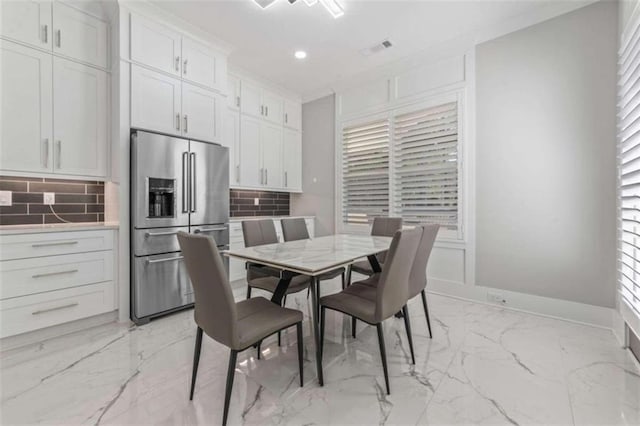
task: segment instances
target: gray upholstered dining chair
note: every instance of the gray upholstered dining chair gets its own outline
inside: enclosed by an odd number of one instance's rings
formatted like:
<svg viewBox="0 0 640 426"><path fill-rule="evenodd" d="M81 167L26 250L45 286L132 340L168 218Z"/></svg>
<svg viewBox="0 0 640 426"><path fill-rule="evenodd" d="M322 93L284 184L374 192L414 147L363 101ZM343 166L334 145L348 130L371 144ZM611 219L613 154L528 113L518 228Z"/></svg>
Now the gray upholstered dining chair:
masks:
<svg viewBox="0 0 640 426"><path fill-rule="evenodd" d="M395 217L376 217L373 221L371 232L371 236L382 236L393 237L396 231L402 229L404 219ZM349 270L347 282L351 283L351 272L354 271L367 276L372 276L374 272L369 261L365 259L365 260L358 261L352 264ZM383 252L376 255L377 259L381 266L385 262L386 252Z"/></svg>
<svg viewBox="0 0 640 426"><path fill-rule="evenodd" d="M246 299L251 298L252 289L257 288L274 294L279 283L282 271L279 269L247 262L246 269L247 290ZM242 222L243 236L246 247L250 247L278 243L278 239L274 223L272 219L265 219L261 220L247 220ZM286 292L282 301L282 305L286 306L286 295L296 293L302 291L310 287L310 278L303 275L294 275L290 282ZM281 333L279 331L277 335L279 347L281 344ZM258 358L260 358L260 349L258 344Z"/></svg>
<svg viewBox="0 0 640 426"><path fill-rule="evenodd" d="M387 392L390 395L390 390L382 323L386 319L392 316L400 310L407 311L406 306L409 293L409 276L416 252L422 233L422 228L395 232L384 266L378 280L378 286L370 286L358 281L339 293L326 296L320 299L321 310L320 321L320 358L322 362L326 309L335 310L359 319L371 325L376 325ZM415 364L409 317L405 314L405 326L413 361Z"/></svg>
<svg viewBox="0 0 640 426"><path fill-rule="evenodd" d="M304 218L290 218L286 219L282 219L281 222L283 233L284 241L293 241L310 239L306 223ZM346 284L345 275L345 268L341 267L318 276L316 280L321 281L329 280L341 276L342 289L344 289ZM320 287L318 284L317 289L317 298L319 301L320 295Z"/></svg>
<svg viewBox="0 0 640 426"><path fill-rule="evenodd" d="M193 286L195 298L195 308L194 315L197 329L189 400L193 399L202 342L203 333L230 349L222 425L226 424L236 365L237 354L259 342L268 336L295 325L297 329L298 361L299 365L300 385L303 386L303 369L302 312L281 307L261 297L235 302L225 269L213 239L204 235L198 235L179 232L177 236L187 270Z"/></svg>

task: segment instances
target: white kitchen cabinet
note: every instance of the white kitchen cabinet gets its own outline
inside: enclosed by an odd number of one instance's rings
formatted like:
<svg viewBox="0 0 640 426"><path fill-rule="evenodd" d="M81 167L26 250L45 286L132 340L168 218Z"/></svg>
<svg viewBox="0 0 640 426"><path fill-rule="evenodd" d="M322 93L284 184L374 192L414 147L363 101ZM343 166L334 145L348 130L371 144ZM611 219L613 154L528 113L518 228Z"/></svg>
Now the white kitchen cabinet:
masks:
<svg viewBox="0 0 640 426"><path fill-rule="evenodd" d="M263 115L265 119L275 124L282 125L283 121L283 100L278 96L272 93L263 90L262 95L262 103L264 107L264 111Z"/></svg>
<svg viewBox="0 0 640 426"><path fill-rule="evenodd" d="M284 182L283 186L286 190L295 191L302 191L302 144L300 131L284 128L283 145L283 164Z"/></svg>
<svg viewBox="0 0 640 426"><path fill-rule="evenodd" d="M54 161L54 171L63 174L104 177L106 173L106 162L108 139L108 125L107 121L108 95L107 74L103 71L58 57L54 57L54 138L55 142Z"/></svg>
<svg viewBox="0 0 640 426"><path fill-rule="evenodd" d="M186 80L213 89L217 89L223 92L226 85L226 58L222 55L205 45L187 37L182 37L182 77Z"/></svg>
<svg viewBox="0 0 640 426"><path fill-rule="evenodd" d="M270 188L282 188L283 184L282 162L283 158L282 147L283 132L281 127L262 122L261 131L261 135L262 167L264 171L263 186Z"/></svg>
<svg viewBox="0 0 640 426"><path fill-rule="evenodd" d="M284 100L284 112L283 123L285 127L291 128L297 130L301 130L301 103L295 102L288 100Z"/></svg>
<svg viewBox="0 0 640 426"><path fill-rule="evenodd" d="M107 67L108 63L109 43L108 24L102 20L59 2L53 2L53 49L56 53L103 68Z"/></svg>
<svg viewBox="0 0 640 426"><path fill-rule="evenodd" d="M53 95L52 86L52 55L8 41L0 41L1 84L0 135L0 170L35 172L50 172L52 168L52 115Z"/></svg>
<svg viewBox="0 0 640 426"><path fill-rule="evenodd" d="M225 131L221 143L229 149L229 181L232 188L240 184L240 115L237 110L227 109L224 124Z"/></svg>
<svg viewBox="0 0 640 426"><path fill-rule="evenodd" d="M4 37L34 46L40 48L51 49L52 45L52 10L50 1L28 0L21 1L4 1L0 2L0 34Z"/></svg>
<svg viewBox="0 0 640 426"><path fill-rule="evenodd" d="M131 127L169 134L181 135L182 124L181 109L181 80L135 65L132 65L131 74Z"/></svg>
<svg viewBox="0 0 640 426"><path fill-rule="evenodd" d="M262 118L264 113L264 106L262 102L262 89L258 86L246 81L242 81L240 89L241 94L240 99L240 109L242 113L256 117Z"/></svg>
<svg viewBox="0 0 640 426"><path fill-rule="evenodd" d="M240 122L240 182L241 186L257 187L261 186L263 181L263 176L261 152L260 148L261 142L261 128L262 124L261 120L247 116L242 116Z"/></svg>
<svg viewBox="0 0 640 426"><path fill-rule="evenodd" d="M131 14L131 21L130 39L131 49L131 59L170 74L177 76L181 76L181 34L159 23Z"/></svg>
<svg viewBox="0 0 640 426"><path fill-rule="evenodd" d="M228 108L236 111L240 110L241 85L241 81L238 77L231 75L227 75L227 102Z"/></svg>
<svg viewBox="0 0 640 426"><path fill-rule="evenodd" d="M222 137L222 109L226 108L225 101L221 96L216 93L182 81L182 115L183 119L182 132L183 136L193 139L214 142L219 142Z"/></svg>

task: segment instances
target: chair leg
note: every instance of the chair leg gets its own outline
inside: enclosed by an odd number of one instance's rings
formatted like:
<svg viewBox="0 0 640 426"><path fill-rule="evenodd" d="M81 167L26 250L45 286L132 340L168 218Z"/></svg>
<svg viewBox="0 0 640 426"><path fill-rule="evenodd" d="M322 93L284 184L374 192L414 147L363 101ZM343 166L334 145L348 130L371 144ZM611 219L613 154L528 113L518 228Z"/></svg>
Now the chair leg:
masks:
<svg viewBox="0 0 640 426"><path fill-rule="evenodd" d="M415 364L414 346L413 345L411 328L409 315L408 314L408 309L407 305L405 305L402 310L405 324L405 327L409 344L412 360L412 364L416 365Z"/></svg>
<svg viewBox="0 0 640 426"><path fill-rule="evenodd" d="M352 316L351 319L352 337L355 338L356 338L356 318Z"/></svg>
<svg viewBox="0 0 640 426"><path fill-rule="evenodd" d="M278 339L278 345L280 348L281 344L281 331L278 331L277 335Z"/></svg>
<svg viewBox="0 0 640 426"><path fill-rule="evenodd" d="M202 339L203 335L203 331L199 326L197 329L196 340L195 344L193 365L192 372L192 377L190 395L189 399L193 401L193 398L198 368L201 350Z"/></svg>
<svg viewBox="0 0 640 426"><path fill-rule="evenodd" d="M251 297L252 288L249 284L247 287L247 292L246 299L252 298Z"/></svg>
<svg viewBox="0 0 640 426"><path fill-rule="evenodd" d="M389 382L387 365L386 354L384 339L382 326L382 322L376 325L377 329L381 357L383 368L386 386L388 396L390 393L390 389Z"/></svg>
<svg viewBox="0 0 640 426"><path fill-rule="evenodd" d="M346 276L344 271L341 275L341 281L342 289L343 291L346 287Z"/></svg>
<svg viewBox="0 0 640 426"><path fill-rule="evenodd" d="M296 324L297 334L297 339L298 359L299 367L300 385L302 388L304 382L303 373L303 343L302 326L302 322Z"/></svg>
<svg viewBox="0 0 640 426"><path fill-rule="evenodd" d="M261 345L262 341L261 341L256 344L257 354L257 359L260 360L261 358Z"/></svg>
<svg viewBox="0 0 640 426"><path fill-rule="evenodd" d="M326 319L326 309L325 307L321 307L320 324L320 359L322 363L324 344L324 335Z"/></svg>
<svg viewBox="0 0 640 426"><path fill-rule="evenodd" d="M228 369L226 385L223 418L222 425L226 426L229 406L230 399L232 391L235 371L235 367L237 358L237 351L231 350L230 353Z"/></svg>
<svg viewBox="0 0 640 426"><path fill-rule="evenodd" d="M346 285L347 286L351 285L352 269L350 264L347 268Z"/></svg>
<svg viewBox="0 0 640 426"><path fill-rule="evenodd" d="M278 331L277 335L278 339L278 345L280 348L281 344L281 331ZM282 305L284 307L286 305L287 295L285 294L283 298Z"/></svg>
<svg viewBox="0 0 640 426"><path fill-rule="evenodd" d="M284 307L286 304L287 299L287 295L285 294L283 298L282 306Z"/></svg>
<svg viewBox="0 0 640 426"><path fill-rule="evenodd" d="M430 339L431 337L432 339L432 333L429 313L427 303L425 290L423 289L421 292L421 296L427 324Z"/></svg>

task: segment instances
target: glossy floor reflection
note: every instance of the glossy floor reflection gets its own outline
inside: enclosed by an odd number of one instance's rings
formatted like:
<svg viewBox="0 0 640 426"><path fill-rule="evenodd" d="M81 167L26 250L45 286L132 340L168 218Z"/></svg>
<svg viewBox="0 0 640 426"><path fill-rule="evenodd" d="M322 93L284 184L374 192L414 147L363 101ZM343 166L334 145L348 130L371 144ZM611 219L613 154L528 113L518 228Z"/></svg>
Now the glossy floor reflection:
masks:
<svg viewBox="0 0 640 426"><path fill-rule="evenodd" d="M317 385L309 320L305 320L305 387L299 388L294 329L284 335L282 347L278 347L274 336L262 345L263 359L258 361L252 349L239 355L228 424L367 424L640 424L640 371L628 353L620 348L610 331L430 294L434 338L429 340L419 298L410 304L417 364L412 367L402 320L392 318L384 323L390 374L391 396L385 394L375 328L359 324L357 340L350 337L350 322L340 314L328 310L325 350L325 387ZM194 402L187 401L195 333L191 310L135 327L111 324L0 354L1 403L0 420L1 424L220 424L228 353L224 347L205 337ZM289 299L288 306L310 312L305 293ZM339 283L323 283L323 293L337 290ZM236 290L238 299L244 296L243 285Z"/></svg>

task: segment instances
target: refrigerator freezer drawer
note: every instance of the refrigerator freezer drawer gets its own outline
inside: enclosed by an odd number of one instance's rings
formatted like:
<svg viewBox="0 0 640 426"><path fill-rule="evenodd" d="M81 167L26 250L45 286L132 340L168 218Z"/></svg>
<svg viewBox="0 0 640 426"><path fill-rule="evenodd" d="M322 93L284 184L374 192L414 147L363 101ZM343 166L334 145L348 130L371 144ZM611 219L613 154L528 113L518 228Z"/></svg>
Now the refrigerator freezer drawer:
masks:
<svg viewBox="0 0 640 426"><path fill-rule="evenodd" d="M166 253L178 251L180 250L176 234L180 231L189 232L189 227L182 227L180 228L164 228L142 229L134 230L134 252L135 256L143 256L161 253Z"/></svg>
<svg viewBox="0 0 640 426"><path fill-rule="evenodd" d="M191 226L191 233L197 234L201 234L206 235L214 239L215 243L218 247L223 246L227 246L229 243L229 230L228 225L205 225L201 226Z"/></svg>

